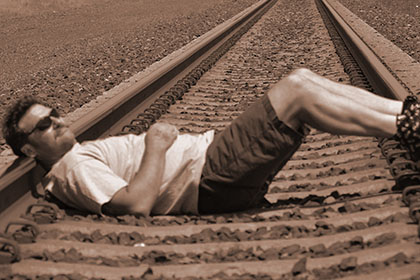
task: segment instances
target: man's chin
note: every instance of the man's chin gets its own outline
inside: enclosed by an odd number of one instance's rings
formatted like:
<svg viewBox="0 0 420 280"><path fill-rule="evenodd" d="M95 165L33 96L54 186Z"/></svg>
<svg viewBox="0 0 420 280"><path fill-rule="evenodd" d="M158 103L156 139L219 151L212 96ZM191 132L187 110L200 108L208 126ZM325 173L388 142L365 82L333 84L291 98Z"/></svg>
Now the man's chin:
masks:
<svg viewBox="0 0 420 280"><path fill-rule="evenodd" d="M76 141L75 136L72 131L67 128L63 129L58 130L56 135L55 136L57 141L64 142L68 142L72 144L73 145Z"/></svg>
<svg viewBox="0 0 420 280"><path fill-rule="evenodd" d="M59 144L61 150L63 155L72 149L72 148L76 142L76 140L74 134L71 132L66 132L61 135L57 135L56 139Z"/></svg>

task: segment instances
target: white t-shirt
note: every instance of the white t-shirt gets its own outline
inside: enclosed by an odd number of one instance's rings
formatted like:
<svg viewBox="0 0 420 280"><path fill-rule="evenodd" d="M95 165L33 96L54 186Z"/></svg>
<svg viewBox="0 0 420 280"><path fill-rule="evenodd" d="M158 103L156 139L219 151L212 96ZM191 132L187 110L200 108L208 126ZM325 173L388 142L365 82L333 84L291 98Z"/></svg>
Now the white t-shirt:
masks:
<svg viewBox="0 0 420 280"><path fill-rule="evenodd" d="M144 140L145 134L137 135L131 135L118 136L77 144L57 162L46 176L47 182L46 189L63 202L68 205L75 208L101 214L101 206L110 201L115 193L129 184L139 169L145 147ZM166 154L166 163L160 192L151 213L155 215L178 214L198 214L198 187L205 158L206 151L214 136L214 130L201 134L180 134Z"/></svg>

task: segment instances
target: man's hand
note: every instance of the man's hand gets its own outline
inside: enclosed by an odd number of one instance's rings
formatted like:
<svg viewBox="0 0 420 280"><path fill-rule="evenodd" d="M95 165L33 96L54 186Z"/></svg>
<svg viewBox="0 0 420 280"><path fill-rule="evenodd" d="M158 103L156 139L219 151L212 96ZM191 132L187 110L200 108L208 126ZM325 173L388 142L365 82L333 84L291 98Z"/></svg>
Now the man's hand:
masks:
<svg viewBox="0 0 420 280"><path fill-rule="evenodd" d="M152 151L156 151L160 150L166 152L172 145L177 138L179 133L176 127L170 124L164 123L154 123L149 129L145 137L145 143L146 147Z"/></svg>

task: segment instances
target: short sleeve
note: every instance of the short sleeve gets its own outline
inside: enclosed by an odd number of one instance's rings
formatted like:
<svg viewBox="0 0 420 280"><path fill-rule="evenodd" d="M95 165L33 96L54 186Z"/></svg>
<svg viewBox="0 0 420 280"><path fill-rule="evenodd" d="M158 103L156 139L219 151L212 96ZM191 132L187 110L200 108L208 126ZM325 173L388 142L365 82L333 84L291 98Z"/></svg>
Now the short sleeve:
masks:
<svg viewBox="0 0 420 280"><path fill-rule="evenodd" d="M101 213L101 209L102 205L110 201L116 192L129 184L126 181L117 175L105 164L99 160L86 160L80 163L69 171L67 175L68 185L71 189L70 191L75 194L74 199L80 208L89 210L96 213Z"/></svg>

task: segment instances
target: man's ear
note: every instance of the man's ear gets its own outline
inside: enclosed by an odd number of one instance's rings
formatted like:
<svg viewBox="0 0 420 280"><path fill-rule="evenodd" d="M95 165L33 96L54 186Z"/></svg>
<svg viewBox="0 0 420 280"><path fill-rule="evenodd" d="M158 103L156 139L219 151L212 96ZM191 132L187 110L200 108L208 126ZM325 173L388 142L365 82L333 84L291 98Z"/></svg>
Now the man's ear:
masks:
<svg viewBox="0 0 420 280"><path fill-rule="evenodd" d="M24 153L27 157L34 158L35 158L37 154L36 155L36 150L34 148L31 144L26 143L21 149L22 153Z"/></svg>

